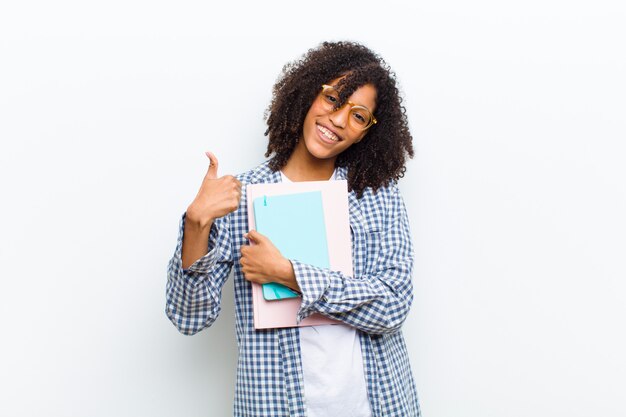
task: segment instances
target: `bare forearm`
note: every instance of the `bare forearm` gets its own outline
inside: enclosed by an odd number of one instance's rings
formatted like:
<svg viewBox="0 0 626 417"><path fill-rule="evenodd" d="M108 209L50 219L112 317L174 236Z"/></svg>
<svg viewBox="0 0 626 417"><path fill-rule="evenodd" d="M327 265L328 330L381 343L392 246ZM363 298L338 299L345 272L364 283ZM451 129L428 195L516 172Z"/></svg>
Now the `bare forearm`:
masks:
<svg viewBox="0 0 626 417"><path fill-rule="evenodd" d="M295 277L293 266L289 260L285 259L281 264L279 271L278 276L282 284L300 293L301 293L300 287Z"/></svg>
<svg viewBox="0 0 626 417"><path fill-rule="evenodd" d="M208 253L208 241L210 232L213 222L211 221L205 224L202 224L196 220L187 213L185 221L182 252L182 265L183 269L186 269L199 259Z"/></svg>

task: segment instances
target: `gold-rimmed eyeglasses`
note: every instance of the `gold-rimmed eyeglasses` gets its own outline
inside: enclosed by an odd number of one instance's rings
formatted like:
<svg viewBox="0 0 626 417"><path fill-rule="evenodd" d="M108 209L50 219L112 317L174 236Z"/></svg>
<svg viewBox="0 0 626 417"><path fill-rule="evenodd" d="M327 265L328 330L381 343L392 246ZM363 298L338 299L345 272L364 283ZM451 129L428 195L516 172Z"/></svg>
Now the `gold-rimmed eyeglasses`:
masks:
<svg viewBox="0 0 626 417"><path fill-rule="evenodd" d="M348 100L344 105L346 104L350 105L350 109L348 123L354 130L365 130L378 122L369 110L364 106L356 104ZM320 101L329 112L333 112L339 109L334 108L339 102L339 94L335 87L331 85L324 84L322 86L322 90L320 94Z"/></svg>

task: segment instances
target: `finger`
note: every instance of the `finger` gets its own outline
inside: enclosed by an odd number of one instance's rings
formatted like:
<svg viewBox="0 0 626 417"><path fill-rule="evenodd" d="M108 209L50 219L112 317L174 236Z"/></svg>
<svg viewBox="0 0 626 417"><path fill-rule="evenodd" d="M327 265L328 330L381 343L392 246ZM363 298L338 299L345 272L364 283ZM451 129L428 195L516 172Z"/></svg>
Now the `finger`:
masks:
<svg viewBox="0 0 626 417"><path fill-rule="evenodd" d="M260 275L248 269L247 268L244 272L244 278L248 281L258 283L260 284L263 283L262 278Z"/></svg>
<svg viewBox="0 0 626 417"><path fill-rule="evenodd" d="M258 238L254 236L252 229L250 232L244 234L243 236L252 243L256 244L260 243L259 242Z"/></svg>
<svg viewBox="0 0 626 417"><path fill-rule="evenodd" d="M226 180L234 189L241 190L242 188L242 183L235 176L231 175L225 175L221 177L221 179Z"/></svg>
<svg viewBox="0 0 626 417"><path fill-rule="evenodd" d="M207 177L211 179L216 179L218 174L218 161L215 155L209 151L204 152L210 160L209 169L208 167Z"/></svg>
<svg viewBox="0 0 626 417"><path fill-rule="evenodd" d="M247 235L248 235L248 238L256 242L257 243L259 243L265 240L266 238L264 235L255 230L250 230Z"/></svg>

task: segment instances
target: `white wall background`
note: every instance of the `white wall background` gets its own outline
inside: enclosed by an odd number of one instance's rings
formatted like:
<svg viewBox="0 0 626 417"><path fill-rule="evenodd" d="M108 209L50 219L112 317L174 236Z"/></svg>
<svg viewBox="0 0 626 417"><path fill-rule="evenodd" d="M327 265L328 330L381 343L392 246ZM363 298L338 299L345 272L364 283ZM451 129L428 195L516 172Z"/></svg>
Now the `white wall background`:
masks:
<svg viewBox="0 0 626 417"><path fill-rule="evenodd" d="M263 113L282 65L324 40L357 39L383 55L396 72L404 93L417 153L400 184L409 210L417 254L414 307L404 327L424 417L626 416L625 391L626 199L626 103L625 8L617 1L526 0L522 2L442 0L409 2L268 2L223 4L127 0L100 2L3 2L0 8L0 182L2 192L0 242L1 281L0 406L1 416L230 416L236 358L231 280L225 288L223 313L214 327L193 337L180 336L163 313L167 263L174 249L179 217L195 196L208 165L204 150L212 150L220 160L220 174L243 172L263 160L265 145Z"/></svg>

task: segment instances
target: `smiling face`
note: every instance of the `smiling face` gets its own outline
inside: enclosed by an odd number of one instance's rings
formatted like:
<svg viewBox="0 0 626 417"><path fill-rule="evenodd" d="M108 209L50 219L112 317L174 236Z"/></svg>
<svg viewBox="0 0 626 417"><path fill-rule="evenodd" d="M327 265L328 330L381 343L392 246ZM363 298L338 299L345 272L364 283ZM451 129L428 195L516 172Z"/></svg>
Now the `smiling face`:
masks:
<svg viewBox="0 0 626 417"><path fill-rule="evenodd" d="M359 142L366 134L368 130L359 130L355 123L349 122L351 108L351 104L346 104L335 112L328 111L328 104L323 102L323 98L318 95L309 109L304 121L301 144L310 155L318 159L333 160L342 152L355 143ZM376 103L376 89L371 83L360 87L348 98L349 102L366 107L373 115ZM335 86L341 78L336 78L327 84Z"/></svg>

